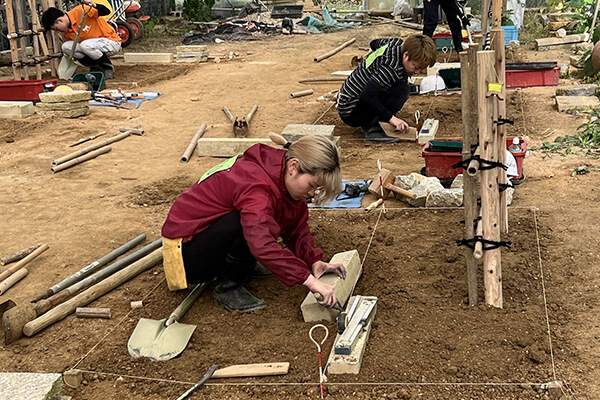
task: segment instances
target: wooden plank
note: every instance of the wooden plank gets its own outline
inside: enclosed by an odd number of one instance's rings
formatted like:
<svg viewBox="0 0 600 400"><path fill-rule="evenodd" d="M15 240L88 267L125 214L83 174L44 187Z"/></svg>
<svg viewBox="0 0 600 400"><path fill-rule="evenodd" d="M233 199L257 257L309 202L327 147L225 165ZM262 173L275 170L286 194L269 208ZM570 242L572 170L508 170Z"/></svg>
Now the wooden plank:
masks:
<svg viewBox="0 0 600 400"><path fill-rule="evenodd" d="M265 363L245 364L235 365L219 369L215 371L211 378L221 378L244 377L269 376L284 375L288 373L290 362L278 362L276 363Z"/></svg>
<svg viewBox="0 0 600 400"><path fill-rule="evenodd" d="M543 38L535 40L536 44L536 49L540 49L540 48L560 45L576 43L583 42L587 40L589 34L575 34L573 35L568 35L563 38L556 38L558 37L550 38Z"/></svg>
<svg viewBox="0 0 600 400"><path fill-rule="evenodd" d="M351 295L358 280L362 273L362 266L357 249L344 252L338 253L333 256L330 263L340 263L344 265L347 273L346 279L342 279L333 273L325 274L319 278L320 281L329 285L334 286L335 293L338 300L341 305L345 305ZM319 304L313 293L308 293L301 305L301 309L303 316L305 322L318 321L323 320L331 322L335 321L340 311L339 309L327 308Z"/></svg>
<svg viewBox="0 0 600 400"><path fill-rule="evenodd" d="M174 58L173 53L124 53L124 62L129 63L172 63Z"/></svg>
<svg viewBox="0 0 600 400"><path fill-rule="evenodd" d="M340 337L339 333L333 342L333 346L330 352L329 358L327 363L328 367L326 373L333 374L359 374L361 365L372 326L372 323L376 314L377 306L375 306L362 333L358 337L355 343L354 347L349 355L341 355L335 354L335 345ZM354 300L355 295L349 299L346 311L347 313ZM372 298L377 299L376 297L364 297L364 299L368 299Z"/></svg>
<svg viewBox="0 0 600 400"><path fill-rule="evenodd" d="M0 118L24 118L33 114L34 110L33 103L25 101L0 101Z"/></svg>

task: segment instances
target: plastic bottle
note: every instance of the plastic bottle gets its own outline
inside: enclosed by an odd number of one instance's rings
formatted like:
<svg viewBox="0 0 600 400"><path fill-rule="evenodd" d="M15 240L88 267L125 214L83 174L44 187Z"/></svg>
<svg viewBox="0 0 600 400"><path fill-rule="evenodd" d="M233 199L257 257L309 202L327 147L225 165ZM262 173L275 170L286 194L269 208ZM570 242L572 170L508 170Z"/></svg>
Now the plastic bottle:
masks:
<svg viewBox="0 0 600 400"><path fill-rule="evenodd" d="M523 150L520 144L520 140L518 137L514 137L516 138L513 138L512 143L509 147L508 150L512 153L519 153L523 151Z"/></svg>

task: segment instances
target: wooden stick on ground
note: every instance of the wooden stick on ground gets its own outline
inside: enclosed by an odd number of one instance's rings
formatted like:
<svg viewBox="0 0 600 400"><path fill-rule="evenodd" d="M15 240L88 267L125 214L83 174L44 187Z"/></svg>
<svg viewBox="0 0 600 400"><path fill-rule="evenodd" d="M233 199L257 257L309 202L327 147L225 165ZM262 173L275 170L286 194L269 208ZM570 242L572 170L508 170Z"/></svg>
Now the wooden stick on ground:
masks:
<svg viewBox="0 0 600 400"><path fill-rule="evenodd" d="M41 245L35 245L27 248L23 250L18 251L2 258L0 260L0 266L6 265L13 262L20 260L30 254L37 249Z"/></svg>
<svg viewBox="0 0 600 400"><path fill-rule="evenodd" d="M40 254L49 249L49 247L47 244L43 244L30 254L1 273L0 274L0 281L5 279L17 271L22 268L31 261L40 255Z"/></svg>
<svg viewBox="0 0 600 400"><path fill-rule="evenodd" d="M207 123L202 123L200 127L195 133L188 145L181 158L181 162L186 163L189 159L192 153L196 146L198 141L203 135L207 127Z"/></svg>
<svg viewBox="0 0 600 400"><path fill-rule="evenodd" d="M319 62L334 55L343 49L356 41L356 38L352 38L352 39L344 43L333 50L322 55L314 58L314 62Z"/></svg>

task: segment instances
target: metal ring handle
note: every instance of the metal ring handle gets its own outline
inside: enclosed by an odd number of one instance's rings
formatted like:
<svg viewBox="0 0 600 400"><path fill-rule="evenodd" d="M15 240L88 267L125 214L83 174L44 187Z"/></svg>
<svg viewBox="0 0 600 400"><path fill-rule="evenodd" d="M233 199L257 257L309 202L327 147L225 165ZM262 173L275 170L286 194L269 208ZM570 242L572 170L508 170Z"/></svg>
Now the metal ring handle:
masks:
<svg viewBox="0 0 600 400"><path fill-rule="evenodd" d="M328 333L329 333L328 329L325 325L321 324L316 324L311 328L309 332L309 336L311 340L317 347L319 352L321 352L321 345L325 342L328 337ZM313 331L317 328L321 327L326 330L325 331L325 335L323 339L322 339L320 343L316 341L313 337Z"/></svg>

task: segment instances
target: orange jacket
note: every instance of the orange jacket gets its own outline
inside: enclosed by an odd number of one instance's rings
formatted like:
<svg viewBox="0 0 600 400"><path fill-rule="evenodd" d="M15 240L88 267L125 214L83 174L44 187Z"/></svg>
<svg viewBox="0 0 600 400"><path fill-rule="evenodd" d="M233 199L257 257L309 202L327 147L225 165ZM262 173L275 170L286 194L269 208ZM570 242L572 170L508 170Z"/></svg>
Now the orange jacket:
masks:
<svg viewBox="0 0 600 400"><path fill-rule="evenodd" d="M79 43L87 39L98 38L107 38L107 39L120 42L121 40L119 36L111 25L104 19L99 17L97 10L84 5L86 11L90 11L84 16L83 25L78 41ZM83 12L82 7L78 6L66 13L71 22L71 27L63 34L65 41L71 41L75 38L80 20Z"/></svg>

